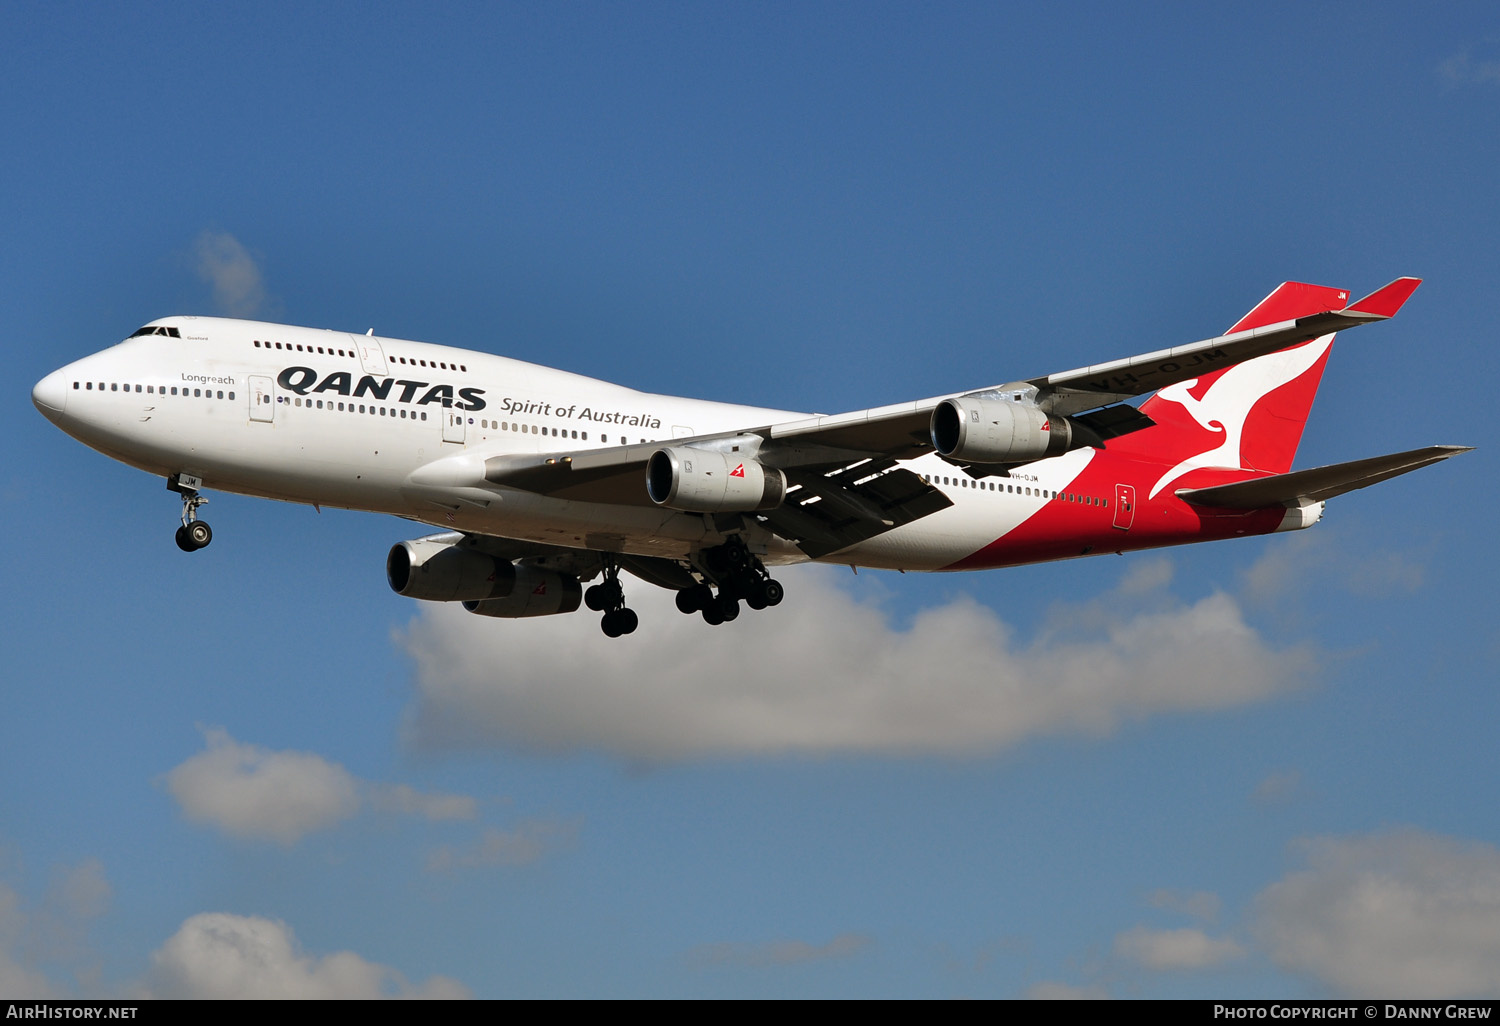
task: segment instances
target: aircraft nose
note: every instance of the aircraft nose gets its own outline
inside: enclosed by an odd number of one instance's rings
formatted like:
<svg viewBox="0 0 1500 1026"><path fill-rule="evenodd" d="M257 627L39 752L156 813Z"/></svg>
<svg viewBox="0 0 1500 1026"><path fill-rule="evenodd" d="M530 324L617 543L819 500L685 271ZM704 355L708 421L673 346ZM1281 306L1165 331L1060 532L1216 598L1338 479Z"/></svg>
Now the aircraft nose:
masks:
<svg viewBox="0 0 1500 1026"><path fill-rule="evenodd" d="M37 382L32 391L33 403L44 416L53 419L53 415L63 413L66 404L67 394L67 383L64 369L53 372Z"/></svg>

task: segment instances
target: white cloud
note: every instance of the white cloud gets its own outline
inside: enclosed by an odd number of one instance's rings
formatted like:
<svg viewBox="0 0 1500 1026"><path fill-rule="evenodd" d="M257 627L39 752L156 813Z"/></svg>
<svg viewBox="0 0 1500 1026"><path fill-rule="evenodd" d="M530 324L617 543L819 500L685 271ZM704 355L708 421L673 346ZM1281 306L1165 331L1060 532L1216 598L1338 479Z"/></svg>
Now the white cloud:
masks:
<svg viewBox="0 0 1500 1026"><path fill-rule="evenodd" d="M1256 804L1264 806L1285 804L1294 800L1303 790L1302 776L1298 770L1292 769L1271 773L1258 784L1251 795Z"/></svg>
<svg viewBox="0 0 1500 1026"><path fill-rule="evenodd" d="M530 864L546 855L574 844L582 821L529 820L519 824L512 832L487 828L476 845L464 847L443 846L430 853L427 863L428 871L444 872L459 868L472 868L488 866L518 866Z"/></svg>
<svg viewBox="0 0 1500 1026"><path fill-rule="evenodd" d="M1158 971L1189 970L1209 968L1243 956L1246 951L1231 938L1213 938L1198 928L1160 929L1139 926L1116 936L1113 949L1117 955L1145 968Z"/></svg>
<svg viewBox="0 0 1500 1026"><path fill-rule="evenodd" d="M266 295L261 273L254 259L239 241L226 232L205 231L197 238L195 251L198 275L212 286L215 306L220 312L237 317L250 317L261 311L265 303Z"/></svg>
<svg viewBox="0 0 1500 1026"><path fill-rule="evenodd" d="M310 752L272 750L236 741L221 728L205 728L206 749L174 768L165 778L167 787L189 819L211 825L237 837L274 840L290 845L308 834L353 817L365 803L378 810L420 816L430 820L474 819L478 803L470 796L422 792L408 786L364 783L339 765Z"/></svg>
<svg viewBox="0 0 1500 1026"><path fill-rule="evenodd" d="M1414 592L1424 584L1425 566L1406 553L1367 545L1355 553L1342 551L1329 534L1303 533L1267 546L1261 556L1243 572L1244 593L1248 602L1280 605L1313 582L1320 586L1332 586L1362 598L1376 598Z"/></svg>
<svg viewBox="0 0 1500 1026"><path fill-rule="evenodd" d="M844 933L821 945L816 945L800 940L780 940L759 944L720 943L700 946L689 953L689 961L699 964L732 965L759 967L793 965L851 957L874 943L871 937L856 933Z"/></svg>
<svg viewBox="0 0 1500 1026"><path fill-rule="evenodd" d="M1163 889L1158 889L1148 896L1148 903L1153 907L1165 909L1183 914L1210 923L1216 922L1222 905L1221 899L1214 893L1205 891L1185 892Z"/></svg>
<svg viewBox="0 0 1500 1026"><path fill-rule="evenodd" d="M1500 84L1500 60L1492 56L1484 56L1476 57L1473 47L1467 47L1441 62L1438 67L1439 75L1451 85Z"/></svg>
<svg viewBox="0 0 1500 1026"><path fill-rule="evenodd" d="M1339 993L1365 997L1446 998L1493 996L1500 991L1500 851L1493 846L1411 830L1360 836L1319 838L1301 844L1307 867L1290 873L1257 896L1253 928L1258 941L1280 967L1317 978Z"/></svg>
<svg viewBox="0 0 1500 1026"><path fill-rule="evenodd" d="M988 753L1035 737L1063 733L1106 734L1126 721L1155 713L1226 708L1259 701L1298 685L1315 662L1307 649L1275 651L1246 623L1236 600L1220 592L1185 605L1163 591L1170 565L1154 560L1135 565L1118 591L1093 602L1058 608L1048 629L1026 642L991 611L966 598L919 613L908 630L895 627L879 608L848 596L820 568L780 572L789 590L784 604L715 629L676 611L667 593L640 583L631 588L630 603L641 613L641 630L621 640L606 639L583 614L509 622L473 616L454 605L426 605L399 640L416 663L417 699L408 723L413 743L429 748L497 745L543 751L599 749L647 762L702 756L793 752Z"/></svg>
<svg viewBox="0 0 1500 1026"><path fill-rule="evenodd" d="M90 858L73 867L60 867L54 878L53 893L62 913L71 919L82 920L92 919L104 914L112 894L112 889L105 876L102 862L96 858Z"/></svg>
<svg viewBox="0 0 1500 1026"><path fill-rule="evenodd" d="M461 795L421 792L405 784L392 786L375 786L370 789L370 800L373 806L380 810L420 816L432 821L449 820L470 820L477 816L477 802L473 797Z"/></svg>
<svg viewBox="0 0 1500 1026"><path fill-rule="evenodd" d="M342 767L309 752L275 751L235 741L221 728L205 729L206 750L186 760L167 774L166 786L189 819L212 825L234 836L276 840L290 845L306 834L352 816L359 807L358 781Z"/></svg>
<svg viewBox="0 0 1500 1026"><path fill-rule="evenodd" d="M34 909L29 922L30 948L37 959L50 962L75 962L89 954L87 933L91 922L105 913L112 895L112 889L105 876L102 861L91 857L76 865L59 864L52 868L50 885L39 907Z"/></svg>
<svg viewBox="0 0 1500 1026"><path fill-rule="evenodd" d="M1110 997L1104 986L1096 985L1084 987L1070 985L1055 981L1042 981L1029 986L1023 996L1030 1000L1104 1000Z"/></svg>
<svg viewBox="0 0 1500 1026"><path fill-rule="evenodd" d="M273 999L467 998L472 995L459 981L436 975L414 986L393 968L370 962L348 950L316 958L301 952L288 925L260 917L205 912L188 918L154 955L146 990L151 998L206 999L264 998Z"/></svg>
<svg viewBox="0 0 1500 1026"><path fill-rule="evenodd" d="M89 925L106 911L112 892L99 859L87 859L76 865L53 865L50 884L43 899L27 910L15 890L0 883L0 999L64 998L68 989L58 986L48 972L60 971L76 979L97 977L97 957L88 943Z"/></svg>
<svg viewBox="0 0 1500 1026"><path fill-rule="evenodd" d="M17 892L0 883L0 1000L46 999L62 996L44 973L29 965L18 950L28 927L28 918L23 910Z"/></svg>

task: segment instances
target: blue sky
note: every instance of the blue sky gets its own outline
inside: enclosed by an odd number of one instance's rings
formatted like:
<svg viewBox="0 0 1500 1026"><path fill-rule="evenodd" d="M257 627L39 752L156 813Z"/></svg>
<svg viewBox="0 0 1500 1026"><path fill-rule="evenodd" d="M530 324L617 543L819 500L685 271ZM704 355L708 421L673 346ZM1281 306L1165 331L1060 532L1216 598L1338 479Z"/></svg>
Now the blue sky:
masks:
<svg viewBox="0 0 1500 1026"><path fill-rule="evenodd" d="M0 994L1167 996L1491 995L1500 991L1500 827L1496 813L1492 395L1500 218L1500 25L1492 5L1053 5L390 5L123 8L0 4L4 346L5 710L0 720ZM1368 291L1408 273L1427 280L1398 319L1339 340L1297 460L1304 467L1443 442L1480 446L1461 459L1337 501L1307 534L961 576L786 572L787 603L714 632L638 587L642 631L611 646L590 617L495 623L395 597L382 579L388 545L422 532L393 519L212 494L213 547L187 558L172 544L177 502L158 482L68 440L31 408L31 383L166 313L227 313L471 346L660 391L830 413L1054 371L1214 335L1287 278Z"/></svg>

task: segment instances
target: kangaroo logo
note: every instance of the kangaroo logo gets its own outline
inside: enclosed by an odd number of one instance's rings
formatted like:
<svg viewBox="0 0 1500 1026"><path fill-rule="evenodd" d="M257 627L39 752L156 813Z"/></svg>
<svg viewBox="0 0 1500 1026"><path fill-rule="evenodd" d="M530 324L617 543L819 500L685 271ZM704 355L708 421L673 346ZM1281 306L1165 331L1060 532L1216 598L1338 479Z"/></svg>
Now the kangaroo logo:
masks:
<svg viewBox="0 0 1500 1026"><path fill-rule="evenodd" d="M1257 403L1274 390L1295 380L1314 366L1332 345L1333 335L1328 335L1297 347L1266 355L1229 368L1211 383L1200 400L1191 394L1200 379L1181 382L1159 390L1156 399L1181 405L1191 418L1210 435L1208 442L1218 439L1219 444L1190 456L1169 469L1151 488L1148 498L1153 498L1167 485L1193 470L1208 467L1244 469L1241 451L1245 421Z"/></svg>

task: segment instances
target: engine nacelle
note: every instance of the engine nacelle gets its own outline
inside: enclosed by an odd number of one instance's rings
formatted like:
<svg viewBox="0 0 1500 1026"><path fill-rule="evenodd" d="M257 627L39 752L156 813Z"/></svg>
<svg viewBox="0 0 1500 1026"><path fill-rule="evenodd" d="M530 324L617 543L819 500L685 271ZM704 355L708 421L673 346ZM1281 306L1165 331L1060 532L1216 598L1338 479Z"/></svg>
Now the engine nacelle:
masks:
<svg viewBox="0 0 1500 1026"><path fill-rule="evenodd" d="M1087 443L1075 439L1071 424L1067 419L1050 415L1034 406L1014 402L990 400L968 396L944 400L933 411L930 430L933 445L939 454L960 461L985 464L1021 463L1059 454Z"/></svg>
<svg viewBox="0 0 1500 1026"><path fill-rule="evenodd" d="M480 601L464 601L464 609L479 615L506 618L520 618L573 612L579 607L583 590L578 579L569 575L522 565L514 567L514 586L508 595Z"/></svg>
<svg viewBox="0 0 1500 1026"><path fill-rule="evenodd" d="M767 468L752 458L707 449L676 447L656 450L648 460L646 480L648 495L659 506L691 512L743 512L772 509L781 505L786 493L786 477L779 469Z"/></svg>
<svg viewBox="0 0 1500 1026"><path fill-rule="evenodd" d="M387 560L387 575L391 588L405 597L435 601L456 601L483 600L510 595L515 585L516 570L509 562L435 537L397 543L390 551Z"/></svg>

